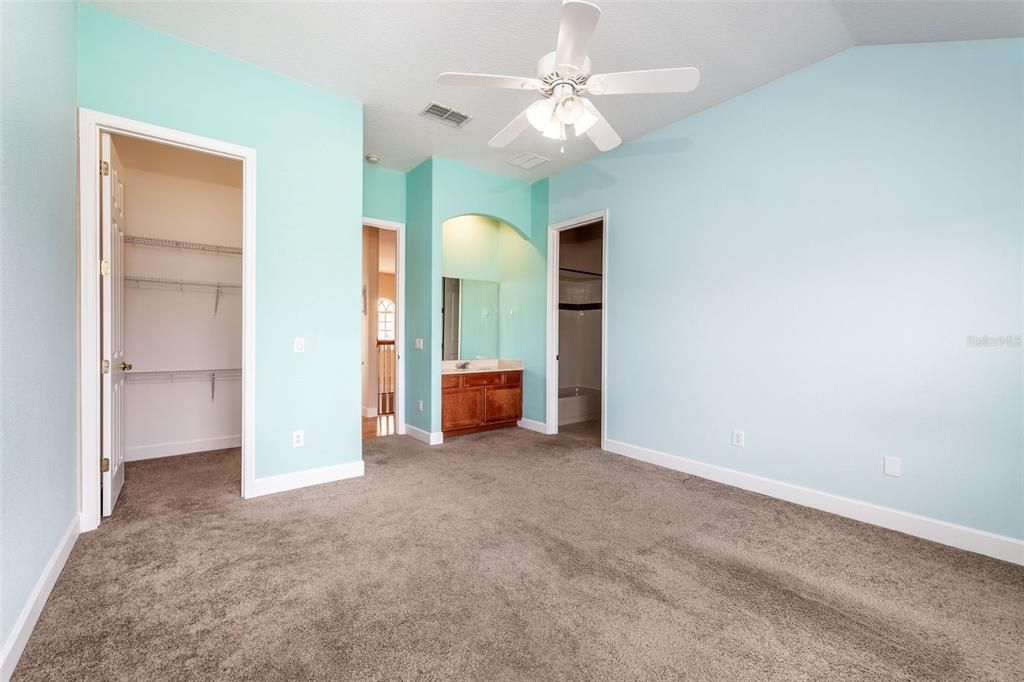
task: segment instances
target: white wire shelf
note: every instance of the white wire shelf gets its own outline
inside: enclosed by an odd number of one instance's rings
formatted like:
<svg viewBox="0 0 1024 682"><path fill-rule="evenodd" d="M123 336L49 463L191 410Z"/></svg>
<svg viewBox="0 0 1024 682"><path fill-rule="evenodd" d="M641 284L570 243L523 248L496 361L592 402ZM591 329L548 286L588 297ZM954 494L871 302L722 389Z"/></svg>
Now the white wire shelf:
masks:
<svg viewBox="0 0 1024 682"><path fill-rule="evenodd" d="M160 247L165 248L194 250L229 255L242 255L242 248L229 246L196 242L182 241L134 235L125 235L124 239L125 243L140 246Z"/></svg>
<svg viewBox="0 0 1024 682"><path fill-rule="evenodd" d="M210 281L167 278L130 276L125 276L125 282L166 286L174 288L198 288L228 291L241 290L241 285L233 283Z"/></svg>
<svg viewBox="0 0 1024 682"><path fill-rule="evenodd" d="M154 382L184 380L210 380L210 401L215 402L216 381L220 379L240 378L242 374L241 368L224 368L220 369L200 369L128 371L124 374L127 380L133 383L142 382Z"/></svg>

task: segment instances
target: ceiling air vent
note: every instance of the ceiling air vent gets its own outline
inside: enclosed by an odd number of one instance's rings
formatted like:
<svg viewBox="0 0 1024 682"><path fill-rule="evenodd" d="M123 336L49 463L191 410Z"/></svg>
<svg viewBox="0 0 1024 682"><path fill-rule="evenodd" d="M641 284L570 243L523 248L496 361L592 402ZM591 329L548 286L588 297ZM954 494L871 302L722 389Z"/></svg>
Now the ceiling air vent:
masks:
<svg viewBox="0 0 1024 682"><path fill-rule="evenodd" d="M545 157L528 152L524 152L510 159L505 163L524 169L531 169L551 160Z"/></svg>
<svg viewBox="0 0 1024 682"><path fill-rule="evenodd" d="M421 115L428 118L456 128L460 128L470 120L470 116L434 102L432 102L421 111Z"/></svg>

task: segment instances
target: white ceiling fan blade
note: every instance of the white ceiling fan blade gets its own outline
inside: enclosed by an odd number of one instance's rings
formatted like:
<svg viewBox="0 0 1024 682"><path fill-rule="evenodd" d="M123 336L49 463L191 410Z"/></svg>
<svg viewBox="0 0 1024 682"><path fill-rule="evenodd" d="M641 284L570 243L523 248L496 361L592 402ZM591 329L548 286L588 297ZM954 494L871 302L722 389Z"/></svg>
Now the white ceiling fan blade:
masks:
<svg viewBox="0 0 1024 682"><path fill-rule="evenodd" d="M693 91L700 82L700 71L693 67L674 68L598 74L590 77L587 82L587 91L594 95L633 94L672 93L683 93Z"/></svg>
<svg viewBox="0 0 1024 682"><path fill-rule="evenodd" d="M488 145L493 148L502 148L507 146L526 130L531 125L527 116L529 109L523 111L494 136L489 140Z"/></svg>
<svg viewBox="0 0 1024 682"><path fill-rule="evenodd" d="M601 12L596 5L580 0L566 0L562 6L556 54L556 65L572 65L578 70L583 67Z"/></svg>
<svg viewBox="0 0 1024 682"><path fill-rule="evenodd" d="M590 101L583 98L584 106L587 112L591 115L596 118L595 122L587 128L586 134L600 151L608 151L620 145L622 141L620 137L607 121Z"/></svg>
<svg viewBox="0 0 1024 682"><path fill-rule="evenodd" d="M498 75L469 73L447 72L441 74L438 79L438 84L449 86L482 87L522 90L539 90L543 84L539 79L534 78Z"/></svg>

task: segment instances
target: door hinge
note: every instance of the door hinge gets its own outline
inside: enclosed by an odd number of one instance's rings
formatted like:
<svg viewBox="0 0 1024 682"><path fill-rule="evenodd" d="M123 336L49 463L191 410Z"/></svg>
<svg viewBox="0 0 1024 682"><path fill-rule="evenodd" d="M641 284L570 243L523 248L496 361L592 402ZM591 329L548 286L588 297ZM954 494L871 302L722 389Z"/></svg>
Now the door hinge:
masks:
<svg viewBox="0 0 1024 682"><path fill-rule="evenodd" d="M106 161L100 161L100 174L103 176L109 176L109 163Z"/></svg>
<svg viewBox="0 0 1024 682"><path fill-rule="evenodd" d="M106 457L101 459L100 468L101 473L105 473L109 472L110 468L110 459Z"/></svg>
<svg viewBox="0 0 1024 682"><path fill-rule="evenodd" d="M110 361L105 359L101 363L101 374L108 374L110 371Z"/></svg>
<svg viewBox="0 0 1024 682"><path fill-rule="evenodd" d="M101 260L100 265L100 272L101 276L109 276L111 272L111 264L109 260Z"/></svg>

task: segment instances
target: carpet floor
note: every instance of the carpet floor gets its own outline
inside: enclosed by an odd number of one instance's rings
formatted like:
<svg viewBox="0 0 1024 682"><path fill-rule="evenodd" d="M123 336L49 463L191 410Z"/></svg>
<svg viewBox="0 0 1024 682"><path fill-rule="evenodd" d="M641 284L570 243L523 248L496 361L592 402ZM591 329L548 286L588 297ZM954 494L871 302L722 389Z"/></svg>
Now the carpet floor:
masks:
<svg viewBox="0 0 1024 682"><path fill-rule="evenodd" d="M602 452L584 437L551 437L515 429L456 438L432 449L406 437L379 438L365 443L366 477L245 501L239 498L239 452L229 451L128 464L127 482L113 517L78 539L15 672L15 680L470 679L689 679L700 680L1021 679L1024 674L1024 568L971 554Z"/></svg>

